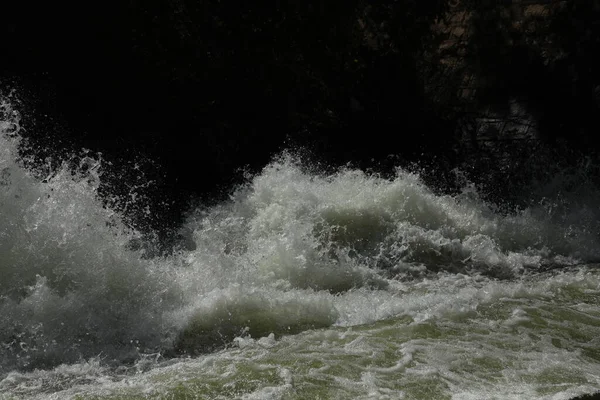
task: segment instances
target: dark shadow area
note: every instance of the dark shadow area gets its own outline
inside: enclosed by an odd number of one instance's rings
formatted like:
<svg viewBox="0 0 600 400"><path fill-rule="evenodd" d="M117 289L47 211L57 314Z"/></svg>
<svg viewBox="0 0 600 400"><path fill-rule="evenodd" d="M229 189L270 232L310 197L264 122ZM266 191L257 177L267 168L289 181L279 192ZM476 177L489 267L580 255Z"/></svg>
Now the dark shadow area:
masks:
<svg viewBox="0 0 600 400"><path fill-rule="evenodd" d="M596 393L594 394L590 394L578 396L572 399L573 400L599 400L600 398L600 393Z"/></svg>
<svg viewBox="0 0 600 400"><path fill-rule="evenodd" d="M301 148L316 161L331 167L348 165L387 174L399 165L421 164L426 180L444 192L458 189L453 169L460 168L497 203L520 191L536 172L529 172L533 156L558 150L596 159L600 81L594 56L600 49L599 1L420 1L362 0L319 2L262 0L251 3L210 0L110 1L94 6L71 2L36 5L16 1L3 6L3 14L11 17L0 27L1 45L0 82L4 91L16 88L23 105L25 135L40 160L64 158L65 150L76 153L85 147L113 165L106 172L105 197L125 209L123 199L137 183L152 182L137 210L128 210L133 225L168 231L177 226L191 197L209 203L224 198L231 186L243 179L242 170L257 172L277 153L286 148ZM515 117L526 131L505 122ZM138 210L150 206L152 219ZM521 111L514 115L515 103Z"/></svg>

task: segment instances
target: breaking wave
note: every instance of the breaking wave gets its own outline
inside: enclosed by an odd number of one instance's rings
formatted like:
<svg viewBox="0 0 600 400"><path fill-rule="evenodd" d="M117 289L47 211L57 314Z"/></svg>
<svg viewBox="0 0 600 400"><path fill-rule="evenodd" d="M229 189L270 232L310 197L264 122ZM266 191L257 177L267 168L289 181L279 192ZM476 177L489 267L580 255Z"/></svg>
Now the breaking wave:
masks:
<svg viewBox="0 0 600 400"><path fill-rule="evenodd" d="M122 215L104 204L98 193L103 168L101 159L84 157L77 168L64 164L43 178L41 172L25 166L20 154L19 116L6 99L1 102L0 145L0 373L3 377L11 371L44 368L98 357L108 365L119 365L157 354L163 357L202 353L230 345L235 337L296 334L313 328L362 324L400 315L418 306L403 298L403 282L461 275L483 280L516 279L551 268L560 268L600 260L597 210L591 206L598 197L594 191L573 194L573 198L545 197L523 209L508 214L483 201L471 185L455 195L441 195L425 185L419 175L399 168L389 180L351 168L331 174L315 172L298 159L284 153L232 193L230 200L219 205L191 210L181 232L188 244L172 255L149 258L131 243L141 240L141 235L125 223ZM431 308L432 314L448 312L446 307Z"/></svg>

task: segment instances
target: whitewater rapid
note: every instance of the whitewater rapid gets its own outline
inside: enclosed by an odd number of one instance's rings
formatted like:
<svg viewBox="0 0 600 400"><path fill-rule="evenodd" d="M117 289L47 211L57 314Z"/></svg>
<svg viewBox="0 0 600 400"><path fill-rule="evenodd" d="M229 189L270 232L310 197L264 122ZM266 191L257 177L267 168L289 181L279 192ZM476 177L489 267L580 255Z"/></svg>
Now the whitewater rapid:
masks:
<svg viewBox="0 0 600 400"><path fill-rule="evenodd" d="M168 256L150 258L131 244L144 239L116 211L104 206L98 192L103 168L101 160L86 156L78 169L66 163L51 171L25 167L20 155L19 115L4 98L0 130L0 398L57 398L107 396L163 398L428 398L566 398L600 388L600 304L600 276L594 263L600 260L597 193L593 188L535 200L530 206L508 213L483 201L471 185L455 195L443 195L426 186L418 174L398 168L391 180L349 168L326 174L285 153L232 192L229 200L215 206L192 209L181 231L188 245Z"/></svg>

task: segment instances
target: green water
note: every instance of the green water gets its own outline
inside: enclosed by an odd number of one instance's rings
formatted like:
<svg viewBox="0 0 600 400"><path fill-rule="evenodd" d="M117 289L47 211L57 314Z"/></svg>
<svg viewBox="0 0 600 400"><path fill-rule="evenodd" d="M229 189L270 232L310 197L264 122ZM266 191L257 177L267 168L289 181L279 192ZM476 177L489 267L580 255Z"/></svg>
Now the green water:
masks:
<svg viewBox="0 0 600 400"><path fill-rule="evenodd" d="M228 202L192 210L180 230L188 246L169 256L147 258L139 248L140 235L126 225L119 213L104 206L97 192L102 180L102 162L86 156L79 171L65 164L53 172L28 170L18 156L19 120L7 101L2 100L0 110L8 119L0 123L0 400L125 399L537 399L560 400L600 390L600 275L597 262L600 258L600 191L585 178L578 187L569 177L553 176L547 187L532 187L523 202L529 206L508 212L485 202L469 184L458 194L439 194L416 174L400 169L390 180L350 168L323 174L284 153L231 193Z"/></svg>
<svg viewBox="0 0 600 400"><path fill-rule="evenodd" d="M355 326L336 326L306 331L293 335L270 335L262 338L238 337L229 347L214 353L184 359L148 361L117 370L101 367L97 360L70 366L68 369L22 374L20 384L10 387L11 395L5 398L148 399L566 399L600 389L600 275L594 266L553 274L541 274L514 282L451 276L405 285L397 295L406 297L407 302L423 302L433 296L441 301L437 303L431 301L417 312Z"/></svg>

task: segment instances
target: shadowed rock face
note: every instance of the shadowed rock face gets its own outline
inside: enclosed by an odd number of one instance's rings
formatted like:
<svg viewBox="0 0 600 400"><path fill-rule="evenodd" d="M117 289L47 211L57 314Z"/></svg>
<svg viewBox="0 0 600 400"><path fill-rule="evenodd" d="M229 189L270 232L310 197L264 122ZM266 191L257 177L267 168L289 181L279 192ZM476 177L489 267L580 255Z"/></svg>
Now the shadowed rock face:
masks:
<svg viewBox="0 0 600 400"><path fill-rule="evenodd" d="M304 146L333 165L351 162L364 167L378 163L389 155L401 153L414 160L437 140L425 137L444 125L431 116L419 85L414 59L419 46L405 47L402 54L371 45L363 38L368 10L358 1L335 1L326 3L262 1L258 3L172 0L167 2L151 1L105 2L92 6L71 1L34 6L16 1L2 8L8 22L0 27L2 60L0 75L4 89L16 86L31 115L23 120L36 144L78 149L83 147L102 152L107 159L129 158L142 154L162 167L152 178L160 183L162 192L181 209L191 194L211 197L241 178L240 167L256 170L266 164L274 153L288 146ZM413 3L412 24L403 29L414 33L412 38L402 38L407 45L426 33L439 5L431 11ZM402 149L392 146L400 136ZM384 9L402 17L407 13ZM383 18L373 13L372 19Z"/></svg>
<svg viewBox="0 0 600 400"><path fill-rule="evenodd" d="M534 3L506 5L505 1L480 2L439 0L427 2L375 1L286 2L263 0L253 3L215 0L111 1L90 5L72 1L34 5L16 1L2 7L5 20L0 27L0 83L4 90L15 86L26 105L25 132L42 149L53 147L99 151L115 163L115 171L131 170L130 160L143 156L154 163L138 163L156 186L151 202L158 226L177 219L191 196L214 198L241 178L240 168L259 169L279 150L300 145L331 166L351 162L356 166L389 171L400 162L434 160L440 170L449 170L473 154L490 162L477 164L477 174L498 164L483 146L463 146L477 141L480 130L460 131L473 114L484 113L475 123L486 123L493 117L507 115L515 99L533 121L538 134L552 143L565 139L586 150L596 126L594 85L600 85L594 66L588 68L589 54L595 54L599 36L593 23L598 2L557 3L553 13ZM547 37L544 28L553 33L554 48L535 40ZM126 182L115 174L114 190L127 192ZM453 48L447 40L459 37L461 45Z"/></svg>
<svg viewBox="0 0 600 400"><path fill-rule="evenodd" d="M600 83L600 74L596 64L589 55L599 51L600 31L596 22L600 13L600 1L520 0L476 2L469 0L453 1L453 7L432 28L445 38L435 53L439 60L441 74L448 83L444 89L432 94L441 102L460 113L482 118L500 114L505 121L509 119L510 109L516 101L529 114L539 139L555 146L557 142L588 151L594 146L592 139L598 129L596 115L600 105L597 94Z"/></svg>

